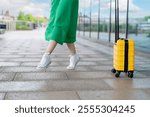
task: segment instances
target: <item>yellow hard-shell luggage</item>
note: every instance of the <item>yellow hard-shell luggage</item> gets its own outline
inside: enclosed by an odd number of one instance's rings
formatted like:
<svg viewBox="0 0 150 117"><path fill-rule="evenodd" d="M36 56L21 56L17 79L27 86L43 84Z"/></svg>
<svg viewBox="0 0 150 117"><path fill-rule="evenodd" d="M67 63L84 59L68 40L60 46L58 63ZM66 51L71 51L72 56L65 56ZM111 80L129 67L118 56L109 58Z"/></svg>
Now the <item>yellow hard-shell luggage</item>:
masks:
<svg viewBox="0 0 150 117"><path fill-rule="evenodd" d="M113 63L113 67L112 72L117 74L114 75L117 77L119 77L121 72L125 72L128 73L128 77L132 77L131 78L133 77L134 67L134 40L128 40L120 39L117 41L118 42L114 44L114 52Z"/></svg>
<svg viewBox="0 0 150 117"><path fill-rule="evenodd" d="M126 25L127 23L126 30L126 38L119 38L119 0L116 0L115 5L115 10L116 8L115 13L115 38L114 51L113 62L113 66L112 73L115 73L115 76L118 77L119 77L121 72L124 72L128 74L128 77L133 78L134 68L134 40L128 40L128 20L129 4L129 0L127 0L127 20Z"/></svg>

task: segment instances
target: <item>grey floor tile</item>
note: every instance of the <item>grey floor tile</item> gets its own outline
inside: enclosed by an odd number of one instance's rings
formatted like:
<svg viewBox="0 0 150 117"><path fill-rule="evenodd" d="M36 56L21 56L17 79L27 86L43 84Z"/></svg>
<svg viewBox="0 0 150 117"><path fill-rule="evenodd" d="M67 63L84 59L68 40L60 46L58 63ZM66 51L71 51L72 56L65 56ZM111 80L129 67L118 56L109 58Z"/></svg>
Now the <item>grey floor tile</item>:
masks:
<svg viewBox="0 0 150 117"><path fill-rule="evenodd" d="M143 64L137 66L141 67L150 67L150 61L148 64ZM146 61L145 63L147 63Z"/></svg>
<svg viewBox="0 0 150 117"><path fill-rule="evenodd" d="M27 58L41 58L43 56L40 54L32 54L34 55L30 54L28 55L24 55L26 59Z"/></svg>
<svg viewBox="0 0 150 117"><path fill-rule="evenodd" d="M39 62L25 62L21 63L21 66L24 67L35 67L39 64L40 60ZM58 66L60 64L57 62L53 62L49 65L52 66Z"/></svg>
<svg viewBox="0 0 150 117"><path fill-rule="evenodd" d="M15 75L15 73L0 73L0 81L9 81L13 80L13 79Z"/></svg>
<svg viewBox="0 0 150 117"><path fill-rule="evenodd" d="M19 81L13 82L15 81L11 82L8 82L4 81L6 82L0 82L0 92L6 92L21 91L47 91L48 89L47 90L47 85L46 81L29 81L31 82L27 81L21 81L23 82Z"/></svg>
<svg viewBox="0 0 150 117"><path fill-rule="evenodd" d="M107 61L97 61L98 66L99 65L103 65L101 66L105 65L108 66L113 66L113 62L112 61L114 60L111 60Z"/></svg>
<svg viewBox="0 0 150 117"><path fill-rule="evenodd" d="M146 70L144 71L139 71L138 74L139 72L142 76L140 77L149 77L150 79L150 70Z"/></svg>
<svg viewBox="0 0 150 117"><path fill-rule="evenodd" d="M0 66L20 66L20 62L0 62Z"/></svg>
<svg viewBox="0 0 150 117"><path fill-rule="evenodd" d="M68 78L71 79L83 79L81 78L88 79L101 78L112 78L113 77L111 73L112 72L104 71L102 72L67 72Z"/></svg>
<svg viewBox="0 0 150 117"><path fill-rule="evenodd" d="M81 61L77 64L79 65L83 65L87 66L92 65L99 65L95 62L90 62L92 61L87 62Z"/></svg>
<svg viewBox="0 0 150 117"><path fill-rule="evenodd" d="M60 91L56 92L25 92L9 93L7 94L5 99L8 100L78 100L79 98L76 92L66 91L59 92Z"/></svg>
<svg viewBox="0 0 150 117"><path fill-rule="evenodd" d="M77 54L96 54L96 52L92 51L88 51L84 50L84 51L79 50L79 53Z"/></svg>
<svg viewBox="0 0 150 117"><path fill-rule="evenodd" d="M32 61L35 62L39 62L40 60L40 58L15 58L17 59L12 59L8 61L17 62L28 62L26 61L30 62Z"/></svg>
<svg viewBox="0 0 150 117"><path fill-rule="evenodd" d="M14 53L2 52L0 52L0 56L4 56L3 55L7 57L8 56L15 54ZM21 56L23 56L22 54ZM15 53L16 53L16 52L15 51Z"/></svg>
<svg viewBox="0 0 150 117"><path fill-rule="evenodd" d="M136 67L135 70L138 71L142 71L149 70L150 72L150 67Z"/></svg>
<svg viewBox="0 0 150 117"><path fill-rule="evenodd" d="M80 54L78 55L82 58L89 58L89 55L87 54ZM81 50L80 49L80 51L81 51Z"/></svg>
<svg viewBox="0 0 150 117"><path fill-rule="evenodd" d="M146 78L150 78L150 75L142 73L143 72L134 72L134 78L143 78L141 79Z"/></svg>
<svg viewBox="0 0 150 117"><path fill-rule="evenodd" d="M91 71L91 69L87 66L80 66L78 64L74 71L79 71L77 72L82 71ZM70 71L72 70L67 70Z"/></svg>
<svg viewBox="0 0 150 117"><path fill-rule="evenodd" d="M63 61L57 61L57 64L58 62L60 66L68 66L69 64L69 60L67 61L63 62L65 61L61 62Z"/></svg>
<svg viewBox="0 0 150 117"><path fill-rule="evenodd" d="M6 58L13 59L11 58L15 59L13 58L19 58L24 57L24 55L20 55L8 54L0 54L0 58ZM9 47L9 49L10 49L10 48Z"/></svg>
<svg viewBox="0 0 150 117"><path fill-rule="evenodd" d="M47 70L46 68L46 72L53 72L51 71L55 72L60 71L60 72L65 71L67 71L66 66L49 66L49 67Z"/></svg>
<svg viewBox="0 0 150 117"><path fill-rule="evenodd" d="M115 89L145 89L150 88L150 79L149 78L145 78L143 79L106 79L104 80L107 84Z"/></svg>
<svg viewBox="0 0 150 117"><path fill-rule="evenodd" d="M104 58L106 56L99 54L91 54L86 57L95 58Z"/></svg>
<svg viewBox="0 0 150 117"><path fill-rule="evenodd" d="M25 55L29 56L32 55L30 56L35 55L41 55L42 57L43 53L41 52L24 52L20 53L17 54L21 55Z"/></svg>
<svg viewBox="0 0 150 117"><path fill-rule="evenodd" d="M40 63L38 62L22 62L20 66L23 67L35 67Z"/></svg>
<svg viewBox="0 0 150 117"><path fill-rule="evenodd" d="M60 72L62 73L58 72L48 72L50 73L44 72L46 73L17 73L15 79L13 79L17 81L20 80L18 81L26 80L24 81L31 80L55 80L62 79L60 80L64 79L67 79L66 73Z"/></svg>
<svg viewBox="0 0 150 117"><path fill-rule="evenodd" d="M52 58L52 61L57 62L57 61L61 62L65 62L69 61L69 58Z"/></svg>
<svg viewBox="0 0 150 117"><path fill-rule="evenodd" d="M36 67L3 67L2 72L38 72L40 71L36 70Z"/></svg>
<svg viewBox="0 0 150 117"><path fill-rule="evenodd" d="M4 100L5 93L0 93L0 100Z"/></svg>
<svg viewBox="0 0 150 117"><path fill-rule="evenodd" d="M77 65L75 69L73 70L68 70L65 68L69 65L61 65L61 62L59 66L49 66L49 68L45 71L49 72L54 71L61 71L59 72L63 71L65 72L68 71L89 71L89 68L87 66L83 66Z"/></svg>
<svg viewBox="0 0 150 117"><path fill-rule="evenodd" d="M94 58L81 58L82 61L92 61L92 62L96 61L100 61L109 60L106 58L96 58L92 57Z"/></svg>
<svg viewBox="0 0 150 117"><path fill-rule="evenodd" d="M22 81L4 82L0 82L0 92L6 92L23 91L67 91L84 90L91 90L112 89L112 88L103 81L101 80L55 80L57 81L52 80L50 81Z"/></svg>
<svg viewBox="0 0 150 117"><path fill-rule="evenodd" d="M99 66L89 66L92 72L93 71L103 71L104 69L104 71L108 70L111 71L112 67L112 66L101 65Z"/></svg>
<svg viewBox="0 0 150 117"><path fill-rule="evenodd" d="M109 90L93 91L79 91L78 93L80 97L80 99L85 100L148 100L150 99L150 95L149 95L145 92L142 90L128 90L122 89L124 90Z"/></svg>
<svg viewBox="0 0 150 117"><path fill-rule="evenodd" d="M0 66L0 74L2 72L3 68L3 67Z"/></svg>
<svg viewBox="0 0 150 117"><path fill-rule="evenodd" d="M147 89L144 89L144 92L149 95L150 98L150 88Z"/></svg>
<svg viewBox="0 0 150 117"><path fill-rule="evenodd" d="M3 50L3 52L10 53L20 52L20 53L24 51L14 50Z"/></svg>
<svg viewBox="0 0 150 117"><path fill-rule="evenodd" d="M55 53L51 56L54 58L61 58L68 59L69 57L69 55L67 54L55 54Z"/></svg>
<svg viewBox="0 0 150 117"><path fill-rule="evenodd" d="M48 88L51 92L51 90L58 91L67 91L82 90L98 90L107 89L105 90L109 89L113 89L102 80L64 80L60 81L60 80L58 81L48 81L47 84L48 82L48 87L50 88Z"/></svg>
<svg viewBox="0 0 150 117"><path fill-rule="evenodd" d="M5 59L1 58L0 58L0 62L8 62L10 60L6 58Z"/></svg>

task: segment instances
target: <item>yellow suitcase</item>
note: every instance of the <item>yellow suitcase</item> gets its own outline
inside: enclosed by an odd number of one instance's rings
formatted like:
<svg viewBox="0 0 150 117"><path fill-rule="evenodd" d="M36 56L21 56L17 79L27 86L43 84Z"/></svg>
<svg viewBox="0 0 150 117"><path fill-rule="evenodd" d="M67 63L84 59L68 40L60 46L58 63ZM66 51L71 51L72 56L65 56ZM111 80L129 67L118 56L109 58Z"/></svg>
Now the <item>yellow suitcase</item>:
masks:
<svg viewBox="0 0 150 117"><path fill-rule="evenodd" d="M113 63L113 67L112 72L117 74L114 75L117 77L119 77L121 72L124 72L128 73L128 77L132 78L133 77L134 69L134 40L128 40L120 39L117 41L118 42L114 44L114 50Z"/></svg>
<svg viewBox="0 0 150 117"><path fill-rule="evenodd" d="M127 0L127 12L126 29L126 37L121 39L119 36L119 0L115 0L115 38L114 51L113 62L113 66L112 73L115 73L115 76L118 78L119 77L121 72L124 72L128 74L128 77L133 78L134 70L134 40L128 40L128 21L129 13L128 15L129 11L129 0Z"/></svg>

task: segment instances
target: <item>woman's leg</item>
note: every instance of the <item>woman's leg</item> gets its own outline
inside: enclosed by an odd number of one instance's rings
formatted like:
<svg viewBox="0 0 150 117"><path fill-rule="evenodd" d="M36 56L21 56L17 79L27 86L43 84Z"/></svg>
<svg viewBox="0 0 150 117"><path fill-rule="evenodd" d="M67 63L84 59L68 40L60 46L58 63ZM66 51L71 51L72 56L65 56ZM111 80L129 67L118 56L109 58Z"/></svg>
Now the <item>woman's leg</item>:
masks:
<svg viewBox="0 0 150 117"><path fill-rule="evenodd" d="M40 62L36 69L46 69L49 65L50 63L51 65L51 55L53 51L57 45L57 42L52 40L50 40L49 44Z"/></svg>
<svg viewBox="0 0 150 117"><path fill-rule="evenodd" d="M69 44L68 42L67 45L70 52L70 63L68 67L67 65L67 69L72 69L70 70L75 69L76 66L79 61L80 58L79 57L76 53L76 48L74 43Z"/></svg>
<svg viewBox="0 0 150 117"><path fill-rule="evenodd" d="M51 54L57 45L57 42L53 40L50 40L50 41L45 53L47 53Z"/></svg>
<svg viewBox="0 0 150 117"><path fill-rule="evenodd" d="M74 43L69 44L68 42L67 46L69 50L70 54L71 55L75 55L76 54L76 50L75 45Z"/></svg>
<svg viewBox="0 0 150 117"><path fill-rule="evenodd" d="M78 12L78 4L79 6L78 2L80 1L76 0L73 0L73 5L71 10L71 14L69 28L67 35L67 39L66 41L68 48L70 52L70 62L68 67L67 65L67 69L75 69L76 66L79 61L80 58L79 57L76 51L76 48L74 43L76 42L76 30L77 26Z"/></svg>
<svg viewBox="0 0 150 117"><path fill-rule="evenodd" d="M57 45L57 42L52 40L50 40L49 44L41 60L39 66L38 64L37 69L43 69L47 68L50 63L51 65L51 57L50 56L53 51Z"/></svg>

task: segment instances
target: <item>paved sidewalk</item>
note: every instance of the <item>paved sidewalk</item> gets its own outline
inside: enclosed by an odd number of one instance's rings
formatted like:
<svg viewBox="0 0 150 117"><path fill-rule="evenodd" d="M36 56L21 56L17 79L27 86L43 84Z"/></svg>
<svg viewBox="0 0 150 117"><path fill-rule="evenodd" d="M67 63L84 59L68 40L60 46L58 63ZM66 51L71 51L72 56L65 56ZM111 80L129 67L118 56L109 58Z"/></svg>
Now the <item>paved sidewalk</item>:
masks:
<svg viewBox="0 0 150 117"><path fill-rule="evenodd" d="M52 63L46 72L38 71L35 68L40 60L45 49L47 45L43 38L44 36L44 30L42 29L32 31L25 31L9 32L2 36L0 36L0 99L4 100L26 100L30 99L35 100L51 100L56 99L69 100L102 99L150 99L150 58L147 56L141 56L141 54L137 53L136 60L136 65L135 78L130 80L125 74L122 74L120 79L116 79L110 71L112 67L112 48L107 46L102 45L99 43L90 42L89 40L82 39L78 36L77 49L78 53L80 54L81 60L76 69L77 70L66 70L66 67L69 63L68 51L66 46L58 46L52 56Z"/></svg>

